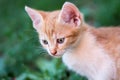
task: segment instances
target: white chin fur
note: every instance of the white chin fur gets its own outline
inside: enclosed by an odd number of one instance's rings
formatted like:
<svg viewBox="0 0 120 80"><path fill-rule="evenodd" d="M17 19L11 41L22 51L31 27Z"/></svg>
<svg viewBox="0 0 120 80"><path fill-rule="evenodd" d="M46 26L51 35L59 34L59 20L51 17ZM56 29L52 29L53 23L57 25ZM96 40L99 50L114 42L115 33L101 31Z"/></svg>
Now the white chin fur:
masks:
<svg viewBox="0 0 120 80"><path fill-rule="evenodd" d="M55 55L51 55L53 54L49 53L50 55L56 58L58 58L62 57L64 53L58 53Z"/></svg>

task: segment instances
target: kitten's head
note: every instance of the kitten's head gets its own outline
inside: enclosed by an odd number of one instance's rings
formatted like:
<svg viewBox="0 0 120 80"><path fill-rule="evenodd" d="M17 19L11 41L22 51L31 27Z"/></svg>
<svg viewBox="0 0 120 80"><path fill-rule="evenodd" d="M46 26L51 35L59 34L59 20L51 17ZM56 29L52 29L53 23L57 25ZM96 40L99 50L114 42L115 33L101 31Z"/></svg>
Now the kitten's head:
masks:
<svg viewBox="0 0 120 80"><path fill-rule="evenodd" d="M80 36L84 30L82 30L83 18L82 18L83 16L82 15L74 4L67 2L65 2L61 10L59 11L48 12L40 11L34 9L28 8L30 7L25 7L25 9L30 17L32 19L34 28L35 28L39 35L40 42L44 48L48 51L49 54L56 57L61 56L66 52L66 50L74 48L76 44L77 45L79 41L80 40L78 40Z"/></svg>

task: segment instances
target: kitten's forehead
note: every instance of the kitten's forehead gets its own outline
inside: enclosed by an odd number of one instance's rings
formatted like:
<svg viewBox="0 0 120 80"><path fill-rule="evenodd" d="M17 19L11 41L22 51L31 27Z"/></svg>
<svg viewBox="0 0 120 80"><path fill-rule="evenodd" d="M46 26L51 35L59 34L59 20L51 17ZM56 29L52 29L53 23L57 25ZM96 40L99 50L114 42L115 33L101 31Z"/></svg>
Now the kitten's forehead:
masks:
<svg viewBox="0 0 120 80"><path fill-rule="evenodd" d="M48 13L47 14L44 18L44 22L43 26L42 26L40 31L41 35L41 36L46 35L47 38L49 39L60 38L65 37L70 35L74 35L72 33L74 29L75 28L73 28L70 26L58 23L57 21L58 19L59 11L57 11Z"/></svg>
<svg viewBox="0 0 120 80"><path fill-rule="evenodd" d="M58 17L59 11L56 12L48 13L46 17L44 17L44 23L42 27L41 26L41 31L39 32L46 34L47 36L51 36L55 37L56 31L56 21Z"/></svg>

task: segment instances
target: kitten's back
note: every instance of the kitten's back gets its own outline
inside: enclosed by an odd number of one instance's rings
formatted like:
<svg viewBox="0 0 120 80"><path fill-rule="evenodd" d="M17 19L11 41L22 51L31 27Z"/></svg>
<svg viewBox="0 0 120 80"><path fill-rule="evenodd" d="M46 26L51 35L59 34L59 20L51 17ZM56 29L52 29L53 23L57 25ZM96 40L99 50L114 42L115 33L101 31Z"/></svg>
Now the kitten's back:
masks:
<svg viewBox="0 0 120 80"><path fill-rule="evenodd" d="M118 27L113 27L115 28L111 27L107 27L109 28L103 28L91 29L91 31L96 38L96 39L100 44L101 42L101 46L102 44L104 48L108 50L112 53L120 53L120 28Z"/></svg>
<svg viewBox="0 0 120 80"><path fill-rule="evenodd" d="M100 28L94 29L96 28L92 29L94 28L90 29L91 32L95 37L97 41L106 51L115 61L117 69L117 74L119 77L120 73L120 27L110 27L106 28Z"/></svg>

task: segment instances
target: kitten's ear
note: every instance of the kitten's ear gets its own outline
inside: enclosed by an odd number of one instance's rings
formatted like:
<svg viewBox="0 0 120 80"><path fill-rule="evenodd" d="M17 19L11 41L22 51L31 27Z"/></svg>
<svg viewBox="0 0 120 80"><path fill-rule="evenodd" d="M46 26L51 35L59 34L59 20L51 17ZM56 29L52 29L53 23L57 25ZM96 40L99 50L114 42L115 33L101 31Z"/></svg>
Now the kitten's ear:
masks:
<svg viewBox="0 0 120 80"><path fill-rule="evenodd" d="M62 23L60 22L64 23L62 24L67 23L73 26L79 26L80 25L82 20L80 19L82 19L82 15L79 11L77 7L73 4L69 2L65 2L63 6L59 15L58 22Z"/></svg>
<svg viewBox="0 0 120 80"><path fill-rule="evenodd" d="M28 14L30 17L33 23L33 27L36 29L37 29L42 25L43 19L40 13L36 10L26 6L25 5L25 9Z"/></svg>

